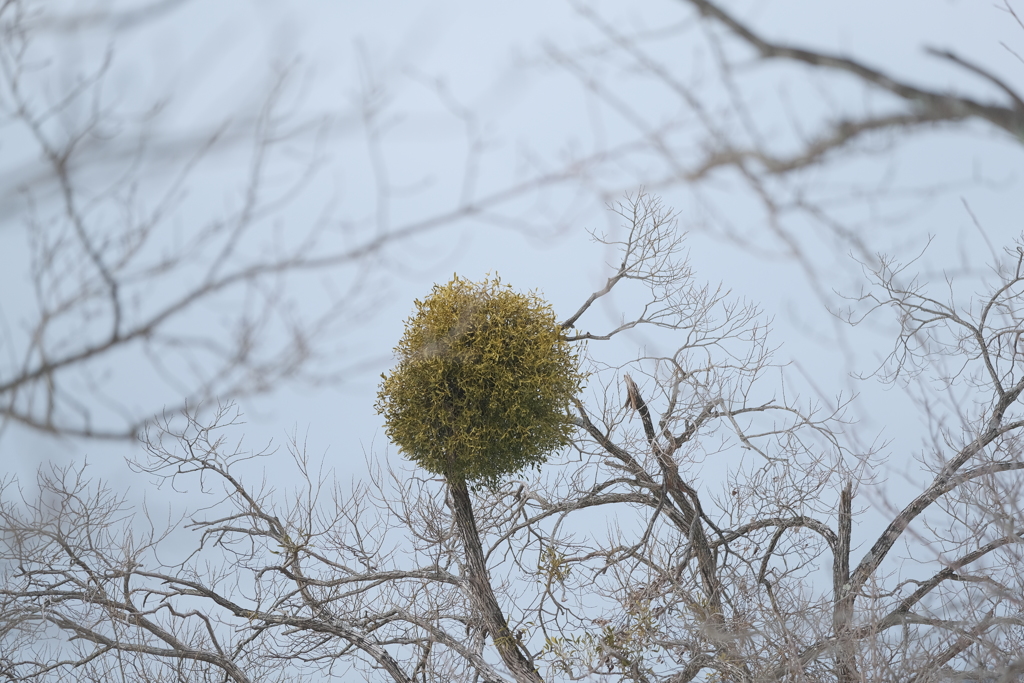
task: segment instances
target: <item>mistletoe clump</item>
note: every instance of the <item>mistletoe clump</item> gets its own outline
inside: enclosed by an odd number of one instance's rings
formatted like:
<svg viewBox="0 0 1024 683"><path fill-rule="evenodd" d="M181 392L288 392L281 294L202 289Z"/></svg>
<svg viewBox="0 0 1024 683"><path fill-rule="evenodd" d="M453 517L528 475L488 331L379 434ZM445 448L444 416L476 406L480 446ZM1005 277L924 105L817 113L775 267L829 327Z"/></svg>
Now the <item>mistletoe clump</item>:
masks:
<svg viewBox="0 0 1024 683"><path fill-rule="evenodd" d="M406 322L404 335L395 350L400 360L390 375L383 375L376 408L385 418L388 436L406 456L427 470L451 479L495 484L500 476L543 463L550 453L569 444L572 428L569 410L572 398L580 391L582 379L578 359L549 306L535 294L518 294L497 279L476 283L457 276L446 285L435 285L429 298L415 302L416 312Z"/></svg>

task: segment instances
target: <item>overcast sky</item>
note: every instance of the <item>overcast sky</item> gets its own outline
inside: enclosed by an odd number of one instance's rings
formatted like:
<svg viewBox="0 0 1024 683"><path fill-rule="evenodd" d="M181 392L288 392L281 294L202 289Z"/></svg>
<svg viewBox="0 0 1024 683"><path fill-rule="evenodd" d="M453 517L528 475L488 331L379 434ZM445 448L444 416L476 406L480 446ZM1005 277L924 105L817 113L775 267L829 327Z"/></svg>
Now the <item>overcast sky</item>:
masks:
<svg viewBox="0 0 1024 683"><path fill-rule="evenodd" d="M274 159L273 178L283 184L315 160L317 173L274 219L285 233L325 220L366 230L404 225L449 211L466 192L484 197L533 174L638 138L639 123L593 94L608 87L653 126L688 117L677 95L641 76L609 44L598 23L644 39L646 48L694 88L711 110L729 99L704 30L682 2L585 2L595 18L566 2L359 2L226 0L182 3L140 25L104 21L66 26L52 38L52 74L32 87L58 88L63 74L113 55L105 93L126 119L160 106L152 136L174 140L255 115L282 74L281 120L323 125ZM726 176L699 189L668 181L664 161L637 156L602 170L586 183L566 183L508 204L488 217L469 218L402 242L373 262L372 287L360 291L349 326L331 343L348 373L341 387L289 386L240 403L249 420L243 435L253 449L297 429L315 454L324 453L341 476L361 476L364 456L397 458L372 407L380 373L386 371L412 301L456 273L476 280L494 272L516 288L540 290L565 317L604 281L611 252L590 240L587 230L614 231L619 223L600 204L646 183L679 213L697 276L760 304L773 323L780 361L799 360L790 370L793 385L813 394L807 375L826 397L851 389L848 371L866 371L888 348L877 330L854 331L840 343L825 304L833 290L854 287L860 269L810 224L794 228L820 281L788 256L748 192ZM984 264L990 250L965 207L970 207L996 250L1020 235L1022 148L979 124L919 137L905 146L886 139L852 160L801 178L864 235L869 248L913 259L932 235L935 243L921 263L933 277ZM910 81L995 98L993 87L923 53L924 46L948 48L1020 84L1024 32L997 3L925 0L844 2L762 0L729 5L768 36L853 56ZM780 141L800 137L793 120L853 114L880 101L842 78L832 82L795 70L766 71L749 60L737 64L737 77L759 95L753 112ZM252 156L244 142L226 148L192 177L173 225L199 224L238 203ZM104 476L130 483L120 459L126 448L98 442L57 441L13 427L3 437L4 460L24 478L41 462L88 456ZM15 198L7 195L0 240L3 316L14 331L29 291L24 268L25 225ZM920 425L902 423L899 392L883 392L860 416L867 429L913 445ZM153 410L166 389L143 384L130 366L116 365L111 385L128 407ZM0 128L0 179L29 169L37 152L16 126ZM587 324L598 329L638 302L623 294L591 313ZM607 352L611 358L670 341L634 335ZM299 301L314 301L323 294L317 282L304 282L290 293ZM703 138L681 128L679 148L699 154ZM266 460L271 478L288 476L289 461ZM160 184L160 170L146 167L141 192ZM470 139L484 144L477 165L467 166ZM379 192L383 167L395 191L384 199ZM379 159L367 142L380 134ZM367 124L367 102L379 118ZM96 2L97 11L123 4ZM910 462L902 451L893 464Z"/></svg>

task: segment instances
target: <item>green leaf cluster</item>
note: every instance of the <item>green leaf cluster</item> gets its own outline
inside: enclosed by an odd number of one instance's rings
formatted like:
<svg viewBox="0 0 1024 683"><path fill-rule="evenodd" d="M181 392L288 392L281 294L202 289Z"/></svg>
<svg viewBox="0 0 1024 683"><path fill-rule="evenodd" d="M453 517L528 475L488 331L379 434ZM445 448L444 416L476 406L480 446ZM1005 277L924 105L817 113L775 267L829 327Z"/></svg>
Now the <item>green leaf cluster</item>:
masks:
<svg viewBox="0 0 1024 683"><path fill-rule="evenodd" d="M410 459L435 474L493 485L503 475L542 464L552 452L568 444L573 430L569 415L571 400L580 390L583 379L576 354L560 328L551 307L537 295L516 293L496 278L478 283L456 276L446 285L435 285L429 298L415 301L416 311L406 322L404 335L395 350L400 362L389 375L383 375L376 408L385 418L388 438Z"/></svg>

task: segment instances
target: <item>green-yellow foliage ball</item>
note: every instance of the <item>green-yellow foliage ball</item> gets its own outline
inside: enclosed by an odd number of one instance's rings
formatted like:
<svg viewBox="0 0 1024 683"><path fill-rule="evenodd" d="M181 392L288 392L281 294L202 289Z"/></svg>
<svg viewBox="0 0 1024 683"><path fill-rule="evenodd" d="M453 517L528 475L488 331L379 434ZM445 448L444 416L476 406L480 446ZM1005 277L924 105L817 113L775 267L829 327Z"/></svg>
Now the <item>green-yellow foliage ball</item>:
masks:
<svg viewBox="0 0 1024 683"><path fill-rule="evenodd" d="M550 307L536 295L516 293L497 279L476 283L457 276L446 285L435 285L429 298L415 302L416 312L406 323L404 335L395 350L400 360L390 375L383 375L376 408L385 418L388 436L408 458L434 473L473 482L495 483L503 475L542 464L550 453L568 444L573 430L569 415L572 398L580 391L582 380L578 358L561 330Z"/></svg>

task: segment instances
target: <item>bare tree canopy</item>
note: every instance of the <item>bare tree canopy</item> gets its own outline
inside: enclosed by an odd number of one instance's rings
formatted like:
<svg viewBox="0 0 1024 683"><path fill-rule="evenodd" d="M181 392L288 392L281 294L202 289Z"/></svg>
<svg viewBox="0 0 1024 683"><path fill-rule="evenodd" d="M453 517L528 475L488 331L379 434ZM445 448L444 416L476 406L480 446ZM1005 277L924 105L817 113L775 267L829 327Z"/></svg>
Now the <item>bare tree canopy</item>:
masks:
<svg viewBox="0 0 1024 683"><path fill-rule="evenodd" d="M153 91L152 76L116 48L130 41L188 2L170 0L117 9L98 4L94 10L30 0L0 2L0 141L6 154L0 165L0 232L13 285L27 282L26 297L9 297L0 311L5 359L0 368L0 430L12 423L55 436L133 440L159 410L267 392L296 381L324 385L341 382L368 354L338 342L378 306L393 272L387 254L396 245L457 227L468 218L520 228L517 213L549 188L579 184L588 162L575 159L561 168L533 169L485 186L476 178L485 147L461 111L449 115L464 131L463 191L415 216L403 208L416 196L389 166L390 131L394 126L384 87L365 64L364 83L342 112L310 115L303 107L303 70L291 64L271 69L266 81L242 82L242 103L195 123L176 109L176 98L203 97L202 78L186 93ZM350 135L365 144L368 170L355 191L368 188L375 201L355 215L343 212L329 177L329 143ZM125 385L146 386L148 395L138 399Z"/></svg>
<svg viewBox="0 0 1024 683"><path fill-rule="evenodd" d="M940 196L966 202L968 189L1001 185L1019 164L1024 127L1024 98L1011 75L1020 73L1022 14L1016 2L997 2L971 14L998 18L984 28L964 25L960 33L971 36L1001 22L1012 42L990 37L998 58L992 66L934 44L917 45L908 36L897 53L923 55L913 63L880 64L869 50L880 42L903 34L928 37L926 31L912 32L896 17L881 19L882 5L861 11L832 4L723 2L718 0L678 0L679 18L656 25L621 24L586 6L579 10L604 40L581 50L551 44L548 54L594 98L609 121L620 121L641 141L619 160L647 190L669 197L683 211L688 231L710 234L722 243L750 251L753 260L779 260L793 264L822 302L834 306L833 290L859 287L861 272L848 255L874 269L878 252L920 250L928 235L954 229L911 219L928 215ZM819 49L829 36L801 35L790 27L804 24L790 17L804 12L839 13L877 27L877 35L860 36L861 50ZM993 149L1009 150L1006 166L994 159ZM984 270L981 262L958 264ZM980 230L1001 230L983 221ZM979 238L974 225L967 240Z"/></svg>
<svg viewBox="0 0 1024 683"><path fill-rule="evenodd" d="M756 309L695 281L681 252L644 248L671 238L678 226L656 200L640 195L619 209L631 226L614 283L652 271L652 303L635 324L658 323L678 335L682 345L669 357L640 357L622 367L601 365L593 348L592 396L576 404L576 446L534 476L520 476L460 497L421 470L381 470L349 492L325 479L322 468L294 443L291 455L307 486L288 495L236 473L255 455L229 445L234 412L227 405L209 422L184 413L149 430L145 456L133 465L196 501L178 525L139 530L140 515L76 468L44 474L38 503L5 491L3 557L8 570L3 589L4 674L12 680L107 678L117 666L137 680L265 680L357 670L382 680L666 680L793 681L938 680L973 667L1007 676L1024 671L1021 640L1020 441L1019 297L1024 256L1011 248L984 297L968 310L940 302L922 289L898 286L892 264L877 273L865 303L896 315L903 327L887 366L894 381L907 374L919 380L921 409L935 408L969 385L959 424L936 425L935 443L921 458L931 477L906 507L892 511L871 501L882 447L865 451L846 438L842 407L808 405L780 393L763 317ZM501 608L504 636L495 633L470 584L483 576ZM853 547L854 522L870 511L891 516L870 544ZM475 509L477 554L456 530L460 498ZM158 551L168 538L183 532L194 538L193 551L174 561ZM499 664L510 637L534 669ZM726 477L714 484L700 474L710 459L729 459ZM479 554L487 565L474 571L466 562ZM657 272L674 274L657 284Z"/></svg>
<svg viewBox="0 0 1024 683"><path fill-rule="evenodd" d="M140 446L125 465L143 496L101 479L86 461L42 466L35 482L0 476L0 681L297 681L302 680L704 683L1006 682L1024 680L1024 364L1024 239L985 225L963 201L978 246L965 255L927 248L927 234L891 237L899 213L931 201L933 187L907 201L900 188L856 170L866 156L883 167L921 135L963 135L1019 153L1024 135L1024 96L1004 70L936 45L926 52L952 76L945 86L904 75L899 67L782 39L744 2L681 0L658 26L616 20L615 9L575 6L589 43L548 43L543 56L590 94L595 121L613 112L621 125L609 139L528 163L497 181L480 168L492 140L444 82L413 73L464 131L466 155L450 203L419 213L411 197L434 191L393 168L391 96L367 57L355 103L341 116L307 116L298 68L282 68L250 106L192 132L175 131L162 99L128 99L117 45L190 3L179 0L83 8L25 0L0 0L0 152L0 238L25 237L10 270L31 284L27 301L5 296L0 311L0 425L66 439L117 439ZM295 383L330 384L344 380L354 327L377 308L397 268L388 258L405 244L463 225L508 227L545 238L574 226L577 207L604 201L610 228L590 234L608 259L598 285L549 309L536 295L510 298L537 323L515 349L555 349L572 376L543 413L554 431L538 435L513 422L517 411L494 410L497 435L518 429L539 452L509 453L516 466L455 470L437 438L400 439L443 463L424 469L378 443L365 453L371 473L346 485L343 463L356 457L358 434L322 455L294 435L284 449L249 447L237 399ZM688 251L687 232L792 265L845 364L833 375L802 375L763 305L708 281ZM326 144L354 120L366 152L368 213L324 201ZM821 95L788 112L781 83L793 78ZM401 406L424 408L413 436L449 405L403 393ZM503 457L501 438L482 444L455 432L456 419L442 425L451 442ZM427 367L424 387L448 381L429 372L474 371L461 356ZM994 8L1024 37L1020 7L1006 0ZM107 50L58 50L97 30ZM492 383L474 376L475 405L495 396ZM511 354L492 358L506 375L527 366ZM139 398L125 389L125 377L160 388ZM886 346L851 350L865 328ZM461 347L461 326L430 350ZM537 384L509 383L534 398Z"/></svg>

